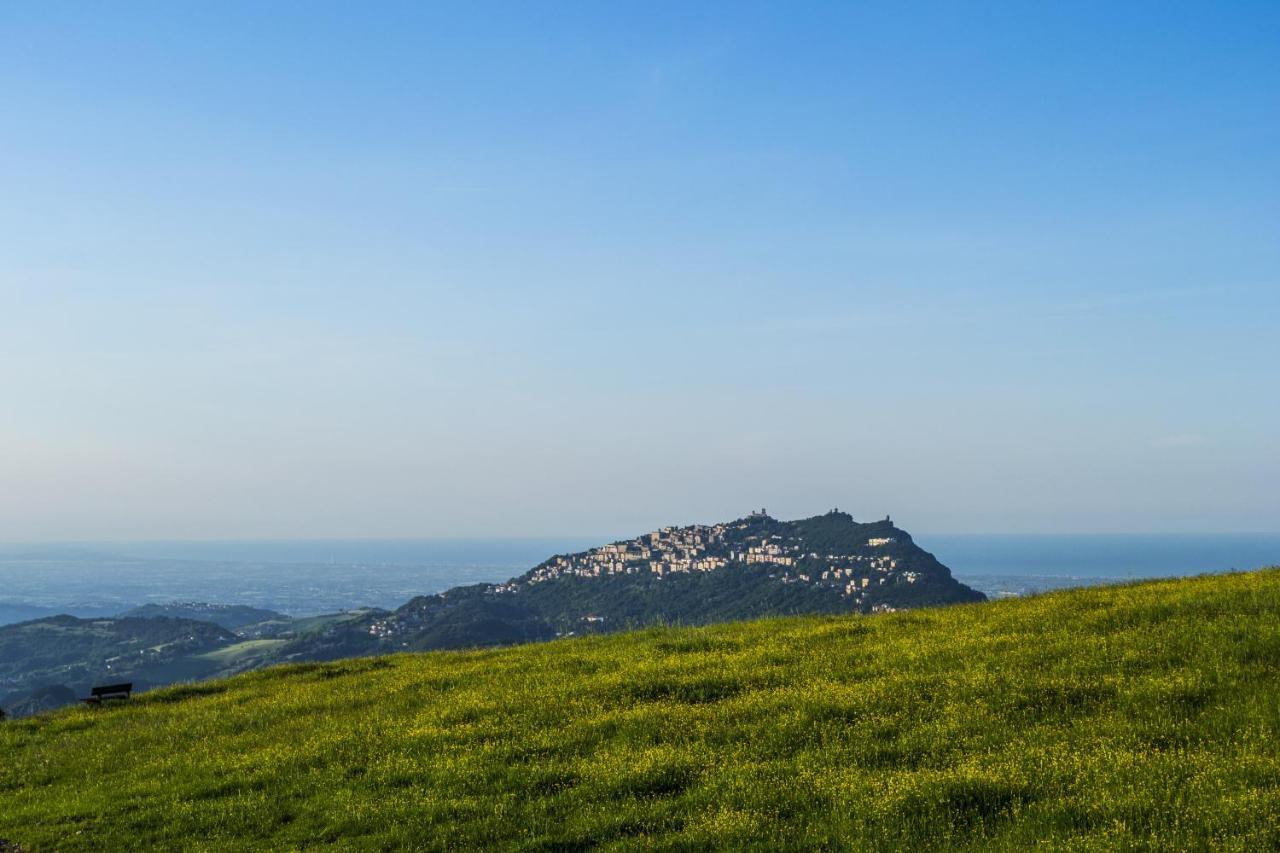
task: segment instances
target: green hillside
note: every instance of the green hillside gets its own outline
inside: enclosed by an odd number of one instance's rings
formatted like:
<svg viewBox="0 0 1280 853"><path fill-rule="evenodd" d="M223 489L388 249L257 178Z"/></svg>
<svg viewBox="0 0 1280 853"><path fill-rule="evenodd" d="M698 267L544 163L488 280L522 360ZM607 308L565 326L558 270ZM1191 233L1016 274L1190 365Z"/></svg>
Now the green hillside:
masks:
<svg viewBox="0 0 1280 853"><path fill-rule="evenodd" d="M0 725L0 837L30 850L159 846L216 850L313 846L525 849L762 847L1023 849L1045 839L1078 849L1275 849L1280 846L1280 569L1261 572L1058 593L1037 598L881 615L783 618L694 629L661 629L475 652L441 652L283 667L147 694L126 707L70 710Z"/></svg>
<svg viewBox="0 0 1280 853"><path fill-rule="evenodd" d="M167 604L152 603L136 607L120 615L124 617L147 618L175 618L210 622L232 632L240 632L248 628L256 628L263 625L269 625L284 631L292 620L287 616L271 610L242 605L215 604L199 602L176 602Z"/></svg>
<svg viewBox="0 0 1280 853"><path fill-rule="evenodd" d="M176 680L163 674L173 668L184 677L208 676L214 673L209 665L194 671L184 664L192 658L235 641L235 634L208 622L169 617L159 618L126 617L103 619L80 619L65 615L0 627L0 708L11 708L33 692L45 691L54 685L84 697L92 684L107 681L134 681L139 687Z"/></svg>

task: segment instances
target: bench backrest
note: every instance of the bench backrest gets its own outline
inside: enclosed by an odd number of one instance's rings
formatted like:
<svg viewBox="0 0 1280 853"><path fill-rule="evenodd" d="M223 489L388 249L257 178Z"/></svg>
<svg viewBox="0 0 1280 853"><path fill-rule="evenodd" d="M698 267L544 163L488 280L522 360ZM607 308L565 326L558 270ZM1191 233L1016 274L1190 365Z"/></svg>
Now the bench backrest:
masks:
<svg viewBox="0 0 1280 853"><path fill-rule="evenodd" d="M96 697L120 695L127 695L131 693L132 689L132 683L121 684L95 687L91 688L91 694Z"/></svg>

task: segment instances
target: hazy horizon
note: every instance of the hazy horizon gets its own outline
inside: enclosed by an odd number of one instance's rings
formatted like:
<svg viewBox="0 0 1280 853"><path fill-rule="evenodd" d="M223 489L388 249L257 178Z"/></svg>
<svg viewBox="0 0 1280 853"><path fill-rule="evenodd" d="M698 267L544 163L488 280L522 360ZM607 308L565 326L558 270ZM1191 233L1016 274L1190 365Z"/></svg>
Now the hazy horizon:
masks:
<svg viewBox="0 0 1280 853"><path fill-rule="evenodd" d="M582 534L431 536L345 537L341 536L315 537L210 538L202 539L73 539L51 540L0 540L0 549L25 548L75 548L145 546L151 547L176 546L273 546L333 544L356 545L361 543L380 544L520 543L555 542L607 543L626 539L661 527L640 531ZM981 531L907 530L915 538L936 537L986 539L1096 539L1100 540L1145 539L1173 541L1180 539L1280 538L1280 531L1256 530L1192 531ZM854 519L859 522L872 521L876 519ZM689 524L709 523L695 520Z"/></svg>
<svg viewBox="0 0 1280 853"><path fill-rule="evenodd" d="M644 4L570 8L478 3L449 8L391 1L371 9L338 6L10 4L0 10L0 234L0 542L528 537L568 530L634 531L738 517L757 505L788 519L838 506L862 520L890 514L910 531L1031 533L1280 532L1280 101L1280 5L1168 3L1157 6Z"/></svg>
<svg viewBox="0 0 1280 853"><path fill-rule="evenodd" d="M146 543L91 543L80 545L0 545L0 584L6 592L0 604L0 625L64 613L81 617L114 616L146 603L197 602L261 607L298 617L368 606L394 609L415 597L479 583L501 583L526 572L554 555L586 552L616 537L499 539L238 541ZM1023 595L1071 586L1255 569L1280 563L1280 534L1009 535L911 533L917 545L934 555L960 581L991 596Z"/></svg>

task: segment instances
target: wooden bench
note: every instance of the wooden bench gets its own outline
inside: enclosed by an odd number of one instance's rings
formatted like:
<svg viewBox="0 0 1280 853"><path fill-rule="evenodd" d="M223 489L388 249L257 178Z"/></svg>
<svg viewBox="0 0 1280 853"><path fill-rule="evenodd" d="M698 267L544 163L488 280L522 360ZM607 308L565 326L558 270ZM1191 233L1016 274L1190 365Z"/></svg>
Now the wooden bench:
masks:
<svg viewBox="0 0 1280 853"><path fill-rule="evenodd" d="M87 704L96 705L108 700L116 699L125 700L130 698L132 690L132 683L119 684L93 687L90 696L83 701Z"/></svg>

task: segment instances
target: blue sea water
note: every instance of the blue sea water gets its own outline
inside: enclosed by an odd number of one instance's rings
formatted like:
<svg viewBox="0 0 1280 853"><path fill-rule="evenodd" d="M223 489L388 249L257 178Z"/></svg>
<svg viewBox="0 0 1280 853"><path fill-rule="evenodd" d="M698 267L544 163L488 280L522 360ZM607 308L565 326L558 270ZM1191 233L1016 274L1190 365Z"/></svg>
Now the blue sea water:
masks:
<svg viewBox="0 0 1280 853"><path fill-rule="evenodd" d="M914 536L915 541L947 565L958 579L992 596L1027 594L1048 589L1149 578L1185 576L1280 565L1280 534L1213 534L999 535L979 534L923 535Z"/></svg>
<svg viewBox="0 0 1280 853"><path fill-rule="evenodd" d="M0 624L61 613L86 617L113 615L143 604L181 601L244 604L302 617L364 607L395 608L417 595L435 593L455 586L504 580L527 570L553 554L579 551L600 543L594 539L557 538L553 539L319 540L291 541L88 543L72 545L0 545Z"/></svg>
<svg viewBox="0 0 1280 853"><path fill-rule="evenodd" d="M113 615L145 603L196 601L252 605L300 616L363 607L394 608L416 595L435 593L457 585L505 580L532 567L550 555L581 550L608 540L598 538L266 541L254 542L165 542L58 545L0 546L0 624L59 613L87 616ZM952 569L957 578L993 596L1021 595L1060 587L1257 568L1280 563L1280 534L1180 535L918 535L914 539Z"/></svg>

